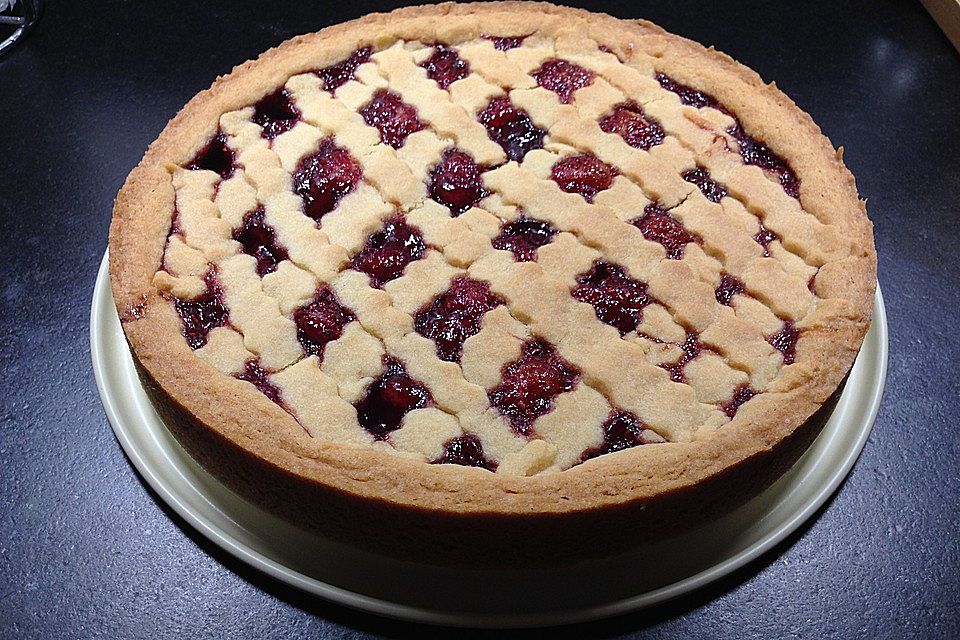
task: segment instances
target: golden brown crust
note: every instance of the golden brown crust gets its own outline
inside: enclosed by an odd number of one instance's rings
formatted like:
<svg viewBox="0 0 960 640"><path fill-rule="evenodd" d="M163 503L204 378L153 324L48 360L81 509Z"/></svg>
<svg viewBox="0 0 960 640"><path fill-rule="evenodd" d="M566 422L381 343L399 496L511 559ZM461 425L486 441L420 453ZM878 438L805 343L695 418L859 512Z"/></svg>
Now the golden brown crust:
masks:
<svg viewBox="0 0 960 640"><path fill-rule="evenodd" d="M812 119L774 86L725 55L666 32L646 21L626 22L608 16L541 3L495 2L406 8L389 14L376 14L293 39L240 66L191 100L154 142L117 197L110 233L110 272L117 308L134 355L163 398L181 408L218 441L226 464L219 464L222 478L233 468L249 473L252 459L267 483L276 480L286 487L291 477L325 490L311 493L320 502L336 495L371 501L410 514L466 514L507 516L600 513L619 506L633 510L672 504L664 496L683 496L702 503L706 486L717 496L727 495L720 478L737 476L726 488L745 491L744 469L766 471L753 477L763 487L796 458L817 429L799 429L835 392L852 364L870 322L876 267L872 229L850 173ZM804 322L795 364L785 369L772 388L743 406L736 418L708 438L603 456L560 473L531 477L514 477L451 465L429 465L367 448L349 448L315 439L306 442L297 421L247 384L224 376L196 357L179 337L178 320L170 305L163 303L151 280L160 267L173 209L174 191L168 165L185 165L216 131L221 114L252 104L297 73L332 64L370 41L379 48L399 38L438 41L437 34L466 40L483 34L516 35L567 29L573 24L623 57L635 49L655 56L658 70L711 94L735 114L750 132L787 160L800 178L800 203L820 221L842 230L852 249L846 257L820 266L814 288L821 302ZM256 482L233 483L249 489Z"/></svg>

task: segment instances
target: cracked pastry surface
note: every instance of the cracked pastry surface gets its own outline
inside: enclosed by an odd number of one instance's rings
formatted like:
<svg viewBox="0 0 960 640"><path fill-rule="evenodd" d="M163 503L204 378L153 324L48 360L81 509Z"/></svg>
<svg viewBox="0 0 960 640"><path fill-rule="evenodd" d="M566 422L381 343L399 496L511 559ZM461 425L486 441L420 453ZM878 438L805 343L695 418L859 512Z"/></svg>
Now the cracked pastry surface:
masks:
<svg viewBox="0 0 960 640"><path fill-rule="evenodd" d="M123 325L136 358L168 395L205 425L283 469L354 493L460 510L505 509L569 510L645 497L691 484L769 449L803 423L842 382L869 325L876 261L870 225L848 170L810 119L777 90L729 58L644 23L527 2L420 7L366 18L292 40L237 69L191 101L157 140L119 195L111 232L111 277Z"/></svg>

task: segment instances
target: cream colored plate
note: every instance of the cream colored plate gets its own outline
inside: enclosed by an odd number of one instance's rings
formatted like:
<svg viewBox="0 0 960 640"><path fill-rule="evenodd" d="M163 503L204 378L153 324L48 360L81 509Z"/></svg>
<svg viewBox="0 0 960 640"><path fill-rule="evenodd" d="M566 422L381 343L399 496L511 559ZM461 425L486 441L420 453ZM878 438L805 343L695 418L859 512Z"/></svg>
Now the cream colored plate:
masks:
<svg viewBox="0 0 960 640"><path fill-rule="evenodd" d="M200 468L167 431L141 387L112 300L105 255L96 283L91 309L91 349L95 375L106 413L125 452L145 480L173 510L209 539L234 556L278 580L325 599L371 613L424 623L486 627L538 626L578 622L631 612L688 593L728 574L764 553L797 529L830 497L850 470L865 443L878 410L887 366L887 324L880 290L876 295L873 323L840 398L824 430L798 464L766 492L734 512L686 534L610 559L561 568L528 571L454 570L414 564L365 553L317 537L277 519L239 498Z"/></svg>

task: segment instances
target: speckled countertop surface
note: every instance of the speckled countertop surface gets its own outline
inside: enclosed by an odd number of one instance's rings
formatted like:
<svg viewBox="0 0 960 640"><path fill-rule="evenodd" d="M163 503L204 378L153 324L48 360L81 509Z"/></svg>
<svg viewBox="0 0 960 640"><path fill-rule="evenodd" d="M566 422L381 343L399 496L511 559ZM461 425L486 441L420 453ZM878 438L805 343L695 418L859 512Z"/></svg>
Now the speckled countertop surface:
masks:
<svg viewBox="0 0 960 640"><path fill-rule="evenodd" d="M0 408L0 636L7 638L263 638L443 635L449 632L376 618L302 596L228 558L165 509L138 478L116 442L100 404L88 354L88 312L93 283L105 245L113 197L126 175L171 116L216 75L289 37L375 10L393 8L394 3L211 2L164 4L111 1L95 3L49 2L42 22L24 45L0 60ZM624 17L646 17L670 30L723 50L773 80L818 122L836 144L842 144L874 221L891 334L889 375L881 413L866 448L848 480L814 519L776 549L713 587L639 614L559 631L571 637L736 638L960 637L960 376L960 319L960 57L919 4L900 2L807 3L661 2L595 2L590 7Z"/></svg>

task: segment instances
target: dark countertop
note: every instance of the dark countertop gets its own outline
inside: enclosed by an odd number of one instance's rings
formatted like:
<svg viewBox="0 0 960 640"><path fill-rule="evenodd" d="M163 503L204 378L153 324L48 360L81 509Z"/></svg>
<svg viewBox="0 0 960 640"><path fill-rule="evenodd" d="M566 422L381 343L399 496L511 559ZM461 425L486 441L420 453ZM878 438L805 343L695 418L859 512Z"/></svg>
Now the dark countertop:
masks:
<svg viewBox="0 0 960 640"><path fill-rule="evenodd" d="M362 637L430 632L425 628L364 615L303 596L239 564L206 542L159 504L130 466L109 428L94 382L88 349L88 312L93 283L105 246L113 198L125 176L176 110L220 73L295 34L306 32L395 3L282 3L219 0L201 3L49 2L41 24L22 46L0 60L0 289L0 407L0 637L62 638ZM960 319L960 57L917 2L813 3L597 2L592 7L624 17L646 17L672 31L717 47L773 80L818 122L845 154L875 224L891 336L889 377L879 418L862 456L844 486L816 517L782 545L726 580L690 596L632 616L567 630L569 636L694 637L960 637L960 376Z"/></svg>

